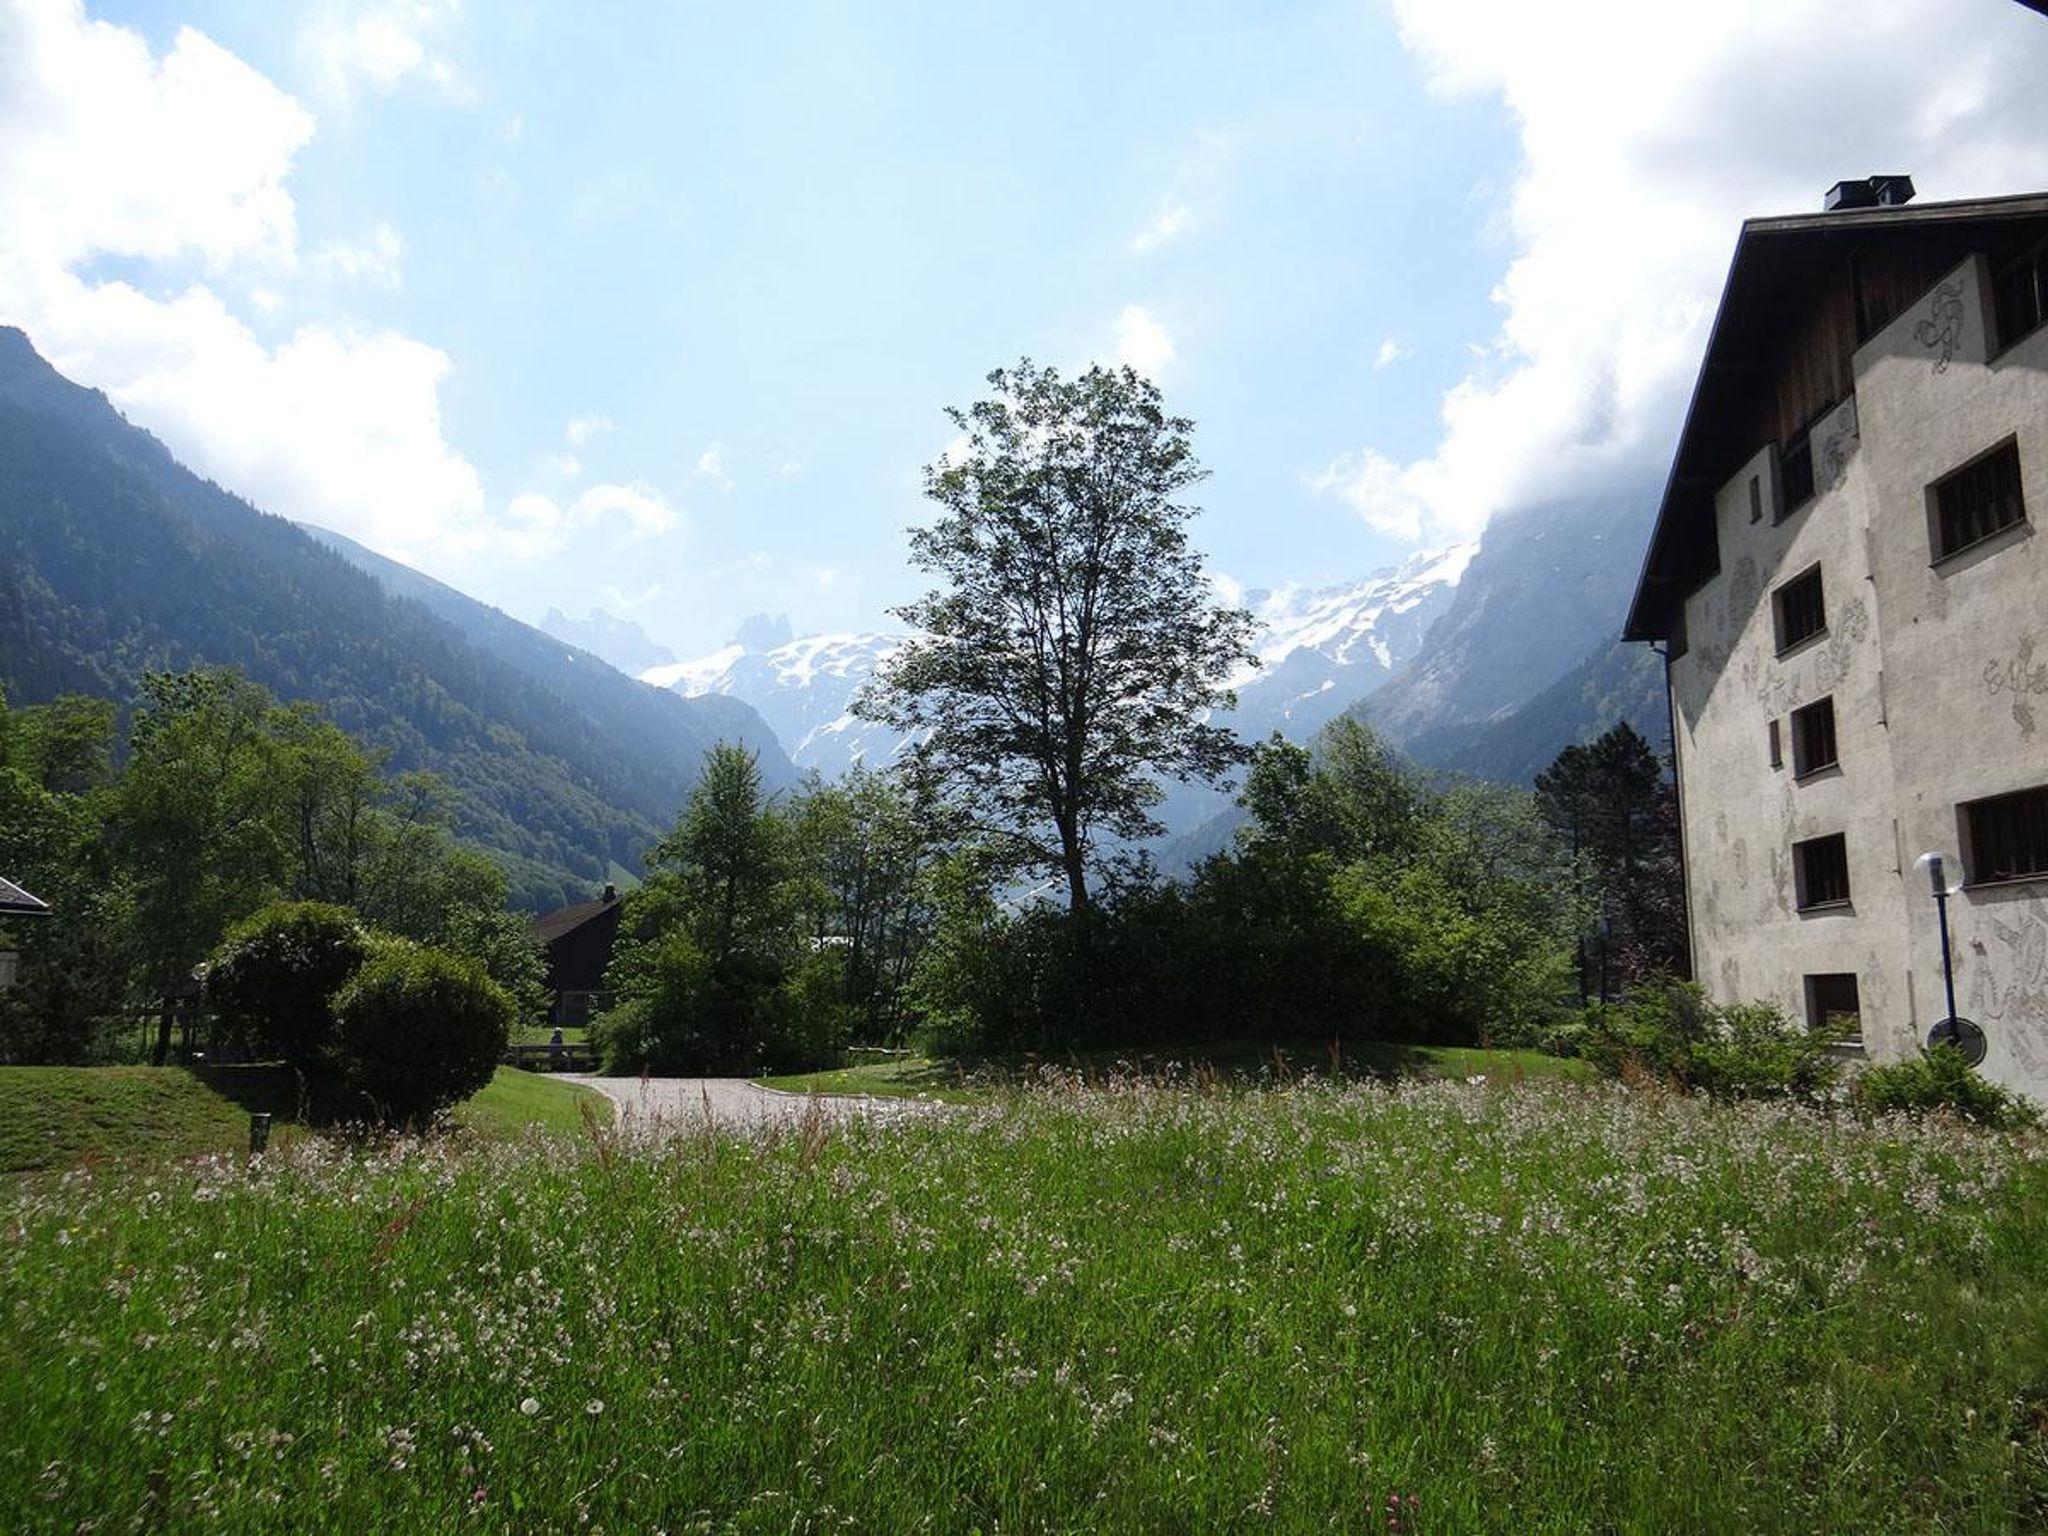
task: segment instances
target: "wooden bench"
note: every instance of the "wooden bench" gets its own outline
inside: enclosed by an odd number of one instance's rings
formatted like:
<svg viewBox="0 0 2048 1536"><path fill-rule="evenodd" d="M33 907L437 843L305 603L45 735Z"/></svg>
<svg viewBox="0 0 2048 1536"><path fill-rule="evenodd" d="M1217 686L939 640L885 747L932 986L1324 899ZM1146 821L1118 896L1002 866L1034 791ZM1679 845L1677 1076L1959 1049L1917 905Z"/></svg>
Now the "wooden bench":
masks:
<svg viewBox="0 0 2048 1536"><path fill-rule="evenodd" d="M525 1043L510 1045L504 1058L505 1063L528 1070L579 1071L589 1070L596 1065L594 1053L587 1042L565 1042L559 1045L544 1043Z"/></svg>

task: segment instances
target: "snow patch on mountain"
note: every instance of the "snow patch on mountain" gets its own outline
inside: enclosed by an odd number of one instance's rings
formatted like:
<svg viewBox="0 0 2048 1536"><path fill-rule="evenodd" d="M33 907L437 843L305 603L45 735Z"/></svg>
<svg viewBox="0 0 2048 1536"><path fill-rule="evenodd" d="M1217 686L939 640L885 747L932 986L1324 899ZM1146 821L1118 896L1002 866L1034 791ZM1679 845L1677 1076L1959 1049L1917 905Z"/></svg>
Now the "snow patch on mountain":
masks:
<svg viewBox="0 0 2048 1536"><path fill-rule="evenodd" d="M1447 606L1476 546L1464 545L1421 553L1358 582L1315 588L1291 586L1245 594L1257 623L1253 648L1258 659L1230 680L1239 704L1222 718L1248 740L1260 740L1275 731L1300 742L1383 684L1419 650L1430 625ZM851 702L880 664L906 642L902 633L843 633L787 639L787 621L762 617L743 624L734 641L707 656L645 669L641 680L691 696L723 693L748 703L767 720L797 765L833 777L859 761L883 765L903 749L902 734L853 715ZM1210 814L1223 800L1214 793L1174 788L1164 809L1166 820L1179 825L1187 815Z"/></svg>

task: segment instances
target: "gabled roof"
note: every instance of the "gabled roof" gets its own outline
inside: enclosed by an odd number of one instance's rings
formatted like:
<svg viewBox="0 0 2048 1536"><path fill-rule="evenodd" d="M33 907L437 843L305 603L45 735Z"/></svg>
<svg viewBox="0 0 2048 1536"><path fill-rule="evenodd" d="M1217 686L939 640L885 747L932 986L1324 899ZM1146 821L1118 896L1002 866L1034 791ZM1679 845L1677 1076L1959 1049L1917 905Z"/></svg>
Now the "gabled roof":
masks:
<svg viewBox="0 0 2048 1536"><path fill-rule="evenodd" d="M1762 321L1815 291L1823 275L1855 251L1892 239L2022 220L2048 221L2048 192L1980 199L1866 208L1750 219L1742 227L1678 442L1623 637L1635 641L1664 639L1672 608L1712 571L1713 499L1721 484L1764 443L1726 441L1736 405L1760 385L1755 339Z"/></svg>
<svg viewBox="0 0 2048 1536"><path fill-rule="evenodd" d="M607 913L616 913L622 904L620 898L615 894L608 897L563 907L535 919L531 926L531 932L536 942L545 947L587 923Z"/></svg>
<svg viewBox="0 0 2048 1536"><path fill-rule="evenodd" d="M48 916L51 910L49 906L12 881L0 876L0 917L17 917Z"/></svg>

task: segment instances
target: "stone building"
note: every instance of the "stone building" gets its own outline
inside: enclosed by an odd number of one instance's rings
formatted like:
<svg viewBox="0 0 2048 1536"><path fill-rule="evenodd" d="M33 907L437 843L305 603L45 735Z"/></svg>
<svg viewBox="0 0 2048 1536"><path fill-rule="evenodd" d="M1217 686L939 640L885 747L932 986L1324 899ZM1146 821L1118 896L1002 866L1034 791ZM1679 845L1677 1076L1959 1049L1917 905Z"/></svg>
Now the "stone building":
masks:
<svg viewBox="0 0 2048 1536"><path fill-rule="evenodd" d="M2048 1099L2048 549L2035 528L2048 496L2048 194L1912 206L1908 178L1878 177L1833 188L1822 214L1750 220L1742 228L1625 632L1665 650L1680 793L1694 974L1718 1000L1769 998L1810 1023L1844 1023L1872 1058L1900 1058L1946 1016L1937 908L1917 858L1937 851L1947 863L1957 1008L1986 1032L1988 1076Z"/></svg>

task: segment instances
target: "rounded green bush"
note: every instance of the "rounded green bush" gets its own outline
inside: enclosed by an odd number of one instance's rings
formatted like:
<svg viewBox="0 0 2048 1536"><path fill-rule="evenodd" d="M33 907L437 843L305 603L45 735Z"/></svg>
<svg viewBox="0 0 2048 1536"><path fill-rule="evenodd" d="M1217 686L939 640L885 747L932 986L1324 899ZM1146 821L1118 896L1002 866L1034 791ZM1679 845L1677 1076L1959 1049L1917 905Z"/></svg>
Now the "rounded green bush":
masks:
<svg viewBox="0 0 2048 1536"><path fill-rule="evenodd" d="M513 999L474 962L430 948L397 941L381 946L334 1000L339 1065L347 1088L367 1102L374 1117L387 1124L422 1125L487 1085L503 1053L517 1012Z"/></svg>
<svg viewBox="0 0 2048 1536"><path fill-rule="evenodd" d="M243 1047L303 1066L325 1064L334 1047L333 998L371 955L372 937L353 913L344 908L316 902L294 902L267 906L231 929L213 956L207 976L207 994L231 1038Z"/></svg>
<svg viewBox="0 0 2048 1536"><path fill-rule="evenodd" d="M1858 1105L1872 1114L1946 1112L1985 1125L2013 1128L2039 1123L2039 1112L2026 1099L1979 1075L1953 1046L1938 1043L1917 1057L1866 1067L1856 1078L1852 1092Z"/></svg>

